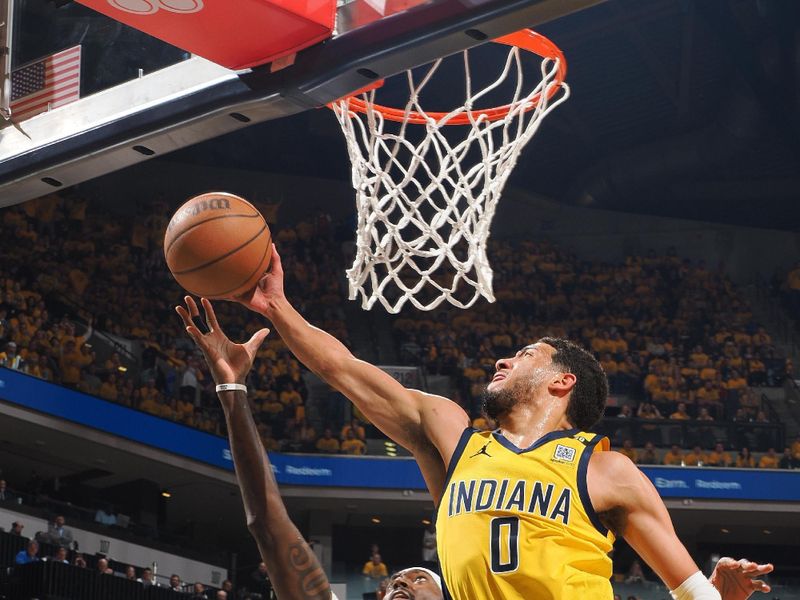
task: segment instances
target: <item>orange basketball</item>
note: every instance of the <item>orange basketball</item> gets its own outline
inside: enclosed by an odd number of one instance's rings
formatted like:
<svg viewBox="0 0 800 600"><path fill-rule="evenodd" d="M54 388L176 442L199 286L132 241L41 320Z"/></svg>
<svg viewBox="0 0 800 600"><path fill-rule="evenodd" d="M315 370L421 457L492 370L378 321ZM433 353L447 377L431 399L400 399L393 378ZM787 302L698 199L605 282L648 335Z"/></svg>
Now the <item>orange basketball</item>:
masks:
<svg viewBox="0 0 800 600"><path fill-rule="evenodd" d="M172 217L167 228L164 241L164 253L168 267L179 284L192 294L213 299L227 298L239 295L254 287L269 265L271 258L271 233L261 213L247 201L233 194L222 192L209 192L194 197L181 206Z"/></svg>

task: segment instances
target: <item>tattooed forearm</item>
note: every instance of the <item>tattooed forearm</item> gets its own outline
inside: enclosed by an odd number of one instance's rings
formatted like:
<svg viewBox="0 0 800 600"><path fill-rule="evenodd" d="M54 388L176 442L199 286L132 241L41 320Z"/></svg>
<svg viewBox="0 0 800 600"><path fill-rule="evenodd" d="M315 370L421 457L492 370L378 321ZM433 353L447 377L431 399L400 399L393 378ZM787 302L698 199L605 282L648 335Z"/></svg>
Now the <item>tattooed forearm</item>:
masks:
<svg viewBox="0 0 800 600"><path fill-rule="evenodd" d="M291 568L295 574L299 593L296 597L305 599L314 600L331 597L329 582L316 557L305 541L301 540L290 545L288 549L288 555Z"/></svg>

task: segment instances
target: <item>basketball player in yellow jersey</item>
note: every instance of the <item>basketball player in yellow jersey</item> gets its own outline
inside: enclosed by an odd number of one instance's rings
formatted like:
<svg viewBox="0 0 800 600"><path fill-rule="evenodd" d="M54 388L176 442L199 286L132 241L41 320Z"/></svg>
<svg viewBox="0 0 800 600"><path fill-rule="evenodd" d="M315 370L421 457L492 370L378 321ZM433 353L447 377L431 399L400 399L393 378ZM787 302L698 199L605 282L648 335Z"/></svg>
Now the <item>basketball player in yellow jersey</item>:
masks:
<svg viewBox="0 0 800 600"><path fill-rule="evenodd" d="M590 354L566 340L545 338L496 363L496 373L486 390L485 411L500 425L495 432L481 433L470 429L468 415L456 404L445 398L406 388L379 369L355 358L341 342L305 321L283 294L283 274L278 253L274 250L271 272L238 301L269 319L297 358L347 397L383 432L412 452L438 505L439 554L446 587L454 600L611 599L611 563L607 555L614 535L622 535L680 600L719 600L719 593L702 574L674 532L667 510L651 483L625 455L603 451L605 443L586 432L603 416L608 384L601 366Z"/></svg>

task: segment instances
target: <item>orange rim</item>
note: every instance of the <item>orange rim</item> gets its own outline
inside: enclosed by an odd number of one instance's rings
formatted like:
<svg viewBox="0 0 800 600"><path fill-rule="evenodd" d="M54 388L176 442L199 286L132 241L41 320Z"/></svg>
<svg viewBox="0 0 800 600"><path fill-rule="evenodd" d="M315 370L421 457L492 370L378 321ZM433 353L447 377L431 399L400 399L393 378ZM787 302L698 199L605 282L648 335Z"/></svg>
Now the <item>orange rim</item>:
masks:
<svg viewBox="0 0 800 600"><path fill-rule="evenodd" d="M546 37L529 29L525 29L493 40L494 42L517 47L536 54L544 59L558 60L558 67L553 85L548 87L547 96L549 101L560 89L566 77L567 67L565 58L561 50ZM385 119L397 122L407 122L417 124L426 124L430 119L442 120L450 113L446 112L432 112L422 113L389 107L374 103L370 108L381 113ZM490 121L496 121L506 116L512 108L511 104L490 108L465 112L452 117L443 124L450 125L466 125L483 116ZM343 99L347 101L349 109L356 112L365 113L369 110L368 104L357 95L365 91L382 85L383 80L366 87ZM532 110L540 102L541 92L533 97L525 112Z"/></svg>

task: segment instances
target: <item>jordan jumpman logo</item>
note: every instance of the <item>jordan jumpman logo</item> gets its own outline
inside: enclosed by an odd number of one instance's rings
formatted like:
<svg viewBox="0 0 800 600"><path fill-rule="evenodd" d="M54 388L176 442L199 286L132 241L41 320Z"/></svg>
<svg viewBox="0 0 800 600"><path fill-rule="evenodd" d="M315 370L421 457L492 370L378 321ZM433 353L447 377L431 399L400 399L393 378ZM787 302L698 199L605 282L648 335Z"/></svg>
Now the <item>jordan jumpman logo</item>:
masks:
<svg viewBox="0 0 800 600"><path fill-rule="evenodd" d="M491 440L485 444L481 449L471 456L468 458L472 458L479 455L487 455L485 456L489 457L493 456L489 454L486 450L488 446L493 442Z"/></svg>

